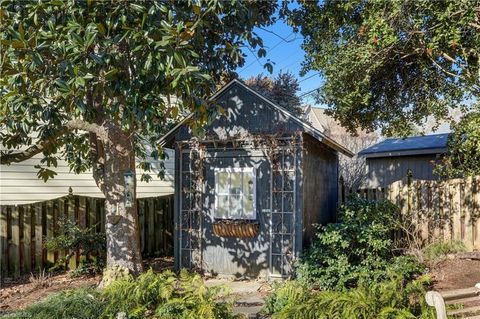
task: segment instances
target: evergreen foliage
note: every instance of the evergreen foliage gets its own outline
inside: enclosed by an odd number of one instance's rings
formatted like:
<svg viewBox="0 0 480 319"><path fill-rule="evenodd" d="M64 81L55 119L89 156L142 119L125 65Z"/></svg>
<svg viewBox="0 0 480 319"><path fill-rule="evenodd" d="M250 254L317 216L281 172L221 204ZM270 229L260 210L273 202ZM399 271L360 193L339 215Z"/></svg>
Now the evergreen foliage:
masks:
<svg viewBox="0 0 480 319"><path fill-rule="evenodd" d="M299 1L298 6L289 6L290 1L285 1L281 12L304 36L303 48L307 54L303 72L312 70L321 72L325 80L319 88L318 101L329 106L336 119L354 133L359 127L373 131L380 129L387 135L409 135L415 126L421 126L428 117L438 120L448 119L450 110L469 105L468 101L477 100L480 96L480 82L478 74L480 67L480 32L479 16L480 4L477 0L411 1L394 0L390 1L327 0L323 1Z"/></svg>
<svg viewBox="0 0 480 319"><path fill-rule="evenodd" d="M301 106L301 100L297 95L300 89L300 86L296 77L292 73L288 72L283 73L281 72L274 78L260 74L245 81L249 86L273 102L295 114L299 115L302 111Z"/></svg>
<svg viewBox="0 0 480 319"><path fill-rule="evenodd" d="M59 235L46 239L43 246L50 251L68 251L68 254L61 258L56 263L55 268L62 268L67 265L71 258L75 256L76 251L80 251L81 265L72 274L79 275L88 272L98 272L105 266L106 242L105 233L97 233L95 229L96 225L83 229L75 222L67 218L59 220Z"/></svg>
<svg viewBox="0 0 480 319"><path fill-rule="evenodd" d="M323 289L330 289L343 290L347 288L354 287L361 283L367 283L380 281L388 279L390 273L402 274L406 279L422 271L422 267L413 256L395 256L392 252L394 245L392 238L393 231L397 230L398 208L389 201L370 201L353 195L340 209L338 223L319 227L317 236L311 248L300 262L297 271L299 280L310 285L316 285Z"/></svg>

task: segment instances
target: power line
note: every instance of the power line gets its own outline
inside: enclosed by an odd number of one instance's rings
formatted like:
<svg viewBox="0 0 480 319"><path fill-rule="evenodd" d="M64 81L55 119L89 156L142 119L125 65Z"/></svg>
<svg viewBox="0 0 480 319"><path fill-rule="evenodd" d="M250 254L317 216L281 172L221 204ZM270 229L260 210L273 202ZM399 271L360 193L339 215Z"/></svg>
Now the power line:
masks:
<svg viewBox="0 0 480 319"><path fill-rule="evenodd" d="M299 98L302 98L315 92L316 91L317 91L321 88L319 87L317 88L316 88L305 93L300 95Z"/></svg>
<svg viewBox="0 0 480 319"><path fill-rule="evenodd" d="M311 78L320 74L320 72L318 72L314 74L309 76L306 78L302 79L299 81L298 82L298 83L302 83L302 82L307 80Z"/></svg>
<svg viewBox="0 0 480 319"><path fill-rule="evenodd" d="M292 42L293 41L297 39L295 36L293 39L289 40L287 39L294 33L293 31L285 38L281 38L281 40L275 44L272 48L271 48L266 52L270 53L281 44L285 42L286 43ZM255 53L250 50L256 59L256 60L252 62L238 71L239 75L241 73L253 65L257 62L261 65L261 64L258 59L255 55Z"/></svg>

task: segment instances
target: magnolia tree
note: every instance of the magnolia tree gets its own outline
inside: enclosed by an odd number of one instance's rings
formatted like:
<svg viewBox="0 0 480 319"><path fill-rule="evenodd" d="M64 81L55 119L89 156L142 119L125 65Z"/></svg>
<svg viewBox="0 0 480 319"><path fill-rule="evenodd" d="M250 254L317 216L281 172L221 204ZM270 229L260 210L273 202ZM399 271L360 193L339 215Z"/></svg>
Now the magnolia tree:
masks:
<svg viewBox="0 0 480 319"><path fill-rule="evenodd" d="M136 159L145 171L149 170L148 156L154 159L163 158L162 150L154 143L166 130L173 119L186 110L195 114L192 129L197 130L216 113L207 98L223 75L244 64L243 45L257 49L260 56L266 55L261 40L253 31L254 27L270 24L276 4L270 1L141 1L70 1L14 1L2 3L1 56L1 140L5 150L1 155L1 165L24 161L39 153L44 155L37 175L44 179L54 177L57 160L63 157L75 173L92 168L94 180L105 197L107 252L107 266L118 265L136 274L142 271L135 193ZM128 193L128 176L132 176L132 193ZM152 178L144 174L143 179Z"/></svg>

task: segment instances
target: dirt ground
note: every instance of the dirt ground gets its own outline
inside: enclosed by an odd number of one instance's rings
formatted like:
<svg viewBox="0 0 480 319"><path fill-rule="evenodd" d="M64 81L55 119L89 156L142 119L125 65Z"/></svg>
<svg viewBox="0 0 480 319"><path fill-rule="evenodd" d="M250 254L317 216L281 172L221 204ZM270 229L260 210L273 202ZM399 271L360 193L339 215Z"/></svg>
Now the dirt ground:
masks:
<svg viewBox="0 0 480 319"><path fill-rule="evenodd" d="M456 259L445 259L445 260L438 262L430 271L434 284L434 288L437 290L445 290L465 288L474 286L478 283L480 283L480 260Z"/></svg>
<svg viewBox="0 0 480 319"><path fill-rule="evenodd" d="M44 298L53 293L74 288L85 287L94 287L101 281L100 275L87 277L73 278L67 273L60 273L51 276L42 281L31 280L29 275L23 276L14 280L6 280L1 284L0 293L0 314L17 310L22 309ZM480 282L480 260L452 259L446 259L434 265L430 271L434 284L435 290L444 290L471 287ZM170 258L157 258L148 260L144 263L146 269L150 267L157 271L173 268L173 260Z"/></svg>
<svg viewBox="0 0 480 319"><path fill-rule="evenodd" d="M92 287L98 285L101 279L100 275L87 277L73 278L67 273L51 275L43 280L30 280L30 275L23 276L15 280L7 280L2 284L2 288L0 290L0 315L3 313L21 309L26 307L45 298L51 294L64 290L83 287Z"/></svg>

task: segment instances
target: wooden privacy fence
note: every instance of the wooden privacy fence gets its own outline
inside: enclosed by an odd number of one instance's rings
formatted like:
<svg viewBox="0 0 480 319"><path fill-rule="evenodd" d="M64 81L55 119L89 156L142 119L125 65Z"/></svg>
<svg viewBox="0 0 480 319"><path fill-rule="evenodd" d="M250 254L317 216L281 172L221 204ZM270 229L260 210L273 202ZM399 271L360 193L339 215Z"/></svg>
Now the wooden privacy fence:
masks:
<svg viewBox="0 0 480 319"><path fill-rule="evenodd" d="M14 276L50 267L67 253L62 251L54 252L46 251L43 246L44 238L51 238L57 235L59 228L59 220L66 218L73 220L82 228L94 227L96 232L104 232L105 226L104 199L73 195L69 195L54 200L24 205L6 205L0 206L0 271L1 277ZM138 199L140 236L142 253L144 257L166 255L173 256L173 195L160 197ZM70 259L69 269L79 266L79 252L74 257Z"/></svg>
<svg viewBox="0 0 480 319"><path fill-rule="evenodd" d="M462 241L468 250L480 250L480 176L461 179L453 179L442 181L414 180L411 176L391 184L387 188L367 189L360 189L356 191L361 197L372 200L387 199L399 206L402 218L413 225L416 233L425 244L440 240L455 240ZM341 184L339 197L341 202L345 202L350 192Z"/></svg>

